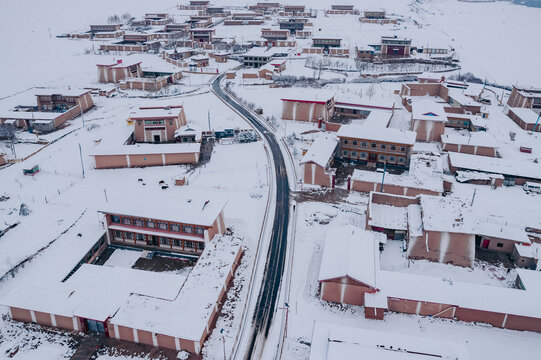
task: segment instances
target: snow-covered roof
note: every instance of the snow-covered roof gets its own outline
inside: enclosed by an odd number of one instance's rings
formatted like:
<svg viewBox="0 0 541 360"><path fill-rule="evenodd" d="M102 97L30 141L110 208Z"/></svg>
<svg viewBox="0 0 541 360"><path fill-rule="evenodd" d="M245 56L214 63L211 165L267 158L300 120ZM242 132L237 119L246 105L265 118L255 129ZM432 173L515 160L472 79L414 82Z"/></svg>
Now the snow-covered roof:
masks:
<svg viewBox="0 0 541 360"><path fill-rule="evenodd" d="M487 147L497 148L497 142L493 136L485 132L471 132L468 136L464 136L457 134L445 134L441 135L441 141L442 143L462 145L480 146Z"/></svg>
<svg viewBox="0 0 541 360"><path fill-rule="evenodd" d="M132 145L126 145L112 144L110 145L105 143L100 145L89 155L94 156L119 155L130 155L163 154L192 153L200 153L201 143L165 143L161 144L145 143L140 143Z"/></svg>
<svg viewBox="0 0 541 360"><path fill-rule="evenodd" d="M183 223L206 226L212 226L214 222L227 203L225 199L214 196L204 196L201 194L185 194L181 195L166 193L155 193L151 196L139 195L135 196L119 193L109 195L109 199L105 207L100 212L112 214L137 216L145 218Z"/></svg>
<svg viewBox="0 0 541 360"><path fill-rule="evenodd" d="M524 161L512 160L482 156L473 155L460 153L450 152L449 157L450 164L454 167L461 169L467 169L491 173L515 176L536 179L541 179L541 165L536 163Z"/></svg>
<svg viewBox="0 0 541 360"><path fill-rule="evenodd" d="M174 136L176 137L187 136L195 136L196 141L197 141L201 140L202 136L202 134L201 130L196 127L189 125L185 125L175 130Z"/></svg>
<svg viewBox="0 0 541 360"><path fill-rule="evenodd" d="M91 90L83 89L40 89L35 92L36 97L37 96L50 96L54 95L69 96L73 96L78 97L83 95L89 92Z"/></svg>
<svg viewBox="0 0 541 360"><path fill-rule="evenodd" d="M411 360L429 358L437 358L461 360L470 360L468 350L464 344L425 336L413 336L400 334L387 331L380 331L369 329L316 322L313 330L309 360L362 360L366 359L389 360Z"/></svg>
<svg viewBox="0 0 541 360"><path fill-rule="evenodd" d="M510 110L523 121L528 124L535 124L539 118L539 114L528 108L512 108L508 109Z"/></svg>
<svg viewBox="0 0 541 360"><path fill-rule="evenodd" d="M392 128L384 128L372 126L360 125L342 125L337 133L337 137L344 137L368 140L379 141L401 144L412 145L415 143L416 133L412 131Z"/></svg>
<svg viewBox="0 0 541 360"><path fill-rule="evenodd" d="M99 321L104 321L109 317L114 315L120 306L130 294L136 294L163 299L172 300L176 297L186 277L179 275L140 270L123 267L115 267L84 264L67 280L66 285L77 292L85 293L84 299L73 310L73 315Z"/></svg>
<svg viewBox="0 0 541 360"><path fill-rule="evenodd" d="M126 68L132 66L137 65L141 63L141 61L139 61L130 59L127 61L116 62L111 62L111 64L97 64L98 67L121 68Z"/></svg>
<svg viewBox="0 0 541 360"><path fill-rule="evenodd" d="M422 210L422 216L423 228L428 231L433 231L470 234L475 233L476 227L476 220L471 207L458 198L424 195L420 195L420 202Z"/></svg>
<svg viewBox="0 0 541 360"><path fill-rule="evenodd" d="M456 177L457 181L462 182L464 182L472 180L482 180L489 181L493 179L503 179L504 177L503 175L499 174L495 174L483 172L471 171L456 171Z"/></svg>
<svg viewBox="0 0 541 360"><path fill-rule="evenodd" d="M482 106L482 104L476 101L470 97L465 95L462 91L462 90L455 88L448 88L448 96L450 97L459 103L463 106L469 105L470 106Z"/></svg>
<svg viewBox="0 0 541 360"><path fill-rule="evenodd" d="M240 250L240 245L230 244L231 238L220 238L214 239L209 243L185 282L177 297L172 301L135 295L130 296L111 320L109 321L114 324L195 341L199 341L204 333L217 302L232 268L234 262Z"/></svg>
<svg viewBox="0 0 541 360"><path fill-rule="evenodd" d="M393 116L393 111L372 110L367 117L364 122L364 125L372 126L377 127L381 127L386 128L388 125L390 121Z"/></svg>
<svg viewBox="0 0 541 360"><path fill-rule="evenodd" d="M255 56L260 57L272 57L275 52L276 51L272 49L268 49L265 47L254 47L244 54L240 55L243 57L251 57Z"/></svg>
<svg viewBox="0 0 541 360"><path fill-rule="evenodd" d="M0 112L0 119L13 119L36 120L53 120L63 114L59 112L37 112L15 111L8 111L6 112Z"/></svg>
<svg viewBox="0 0 541 360"><path fill-rule="evenodd" d="M169 108L159 108L143 109L139 109L130 114L130 119L135 120L159 119L172 118L177 118L182 111L182 107L173 107Z"/></svg>
<svg viewBox="0 0 541 360"><path fill-rule="evenodd" d="M441 122L447 122L443 105L434 101L430 99L421 98L419 99L414 99L412 106L412 116L414 120L419 120Z"/></svg>
<svg viewBox="0 0 541 360"><path fill-rule="evenodd" d="M334 92L327 90L319 90L319 88L317 92L310 91L309 89L299 89L299 91L295 93L295 98L290 97L281 99L282 101L301 102L305 102L325 104L327 102L333 99L335 94Z"/></svg>
<svg viewBox="0 0 541 360"><path fill-rule="evenodd" d="M351 225L331 229L327 231L318 280L321 281L333 279L346 276L370 286L375 287L374 269L379 269L379 262L378 241L372 232L360 229Z"/></svg>
<svg viewBox="0 0 541 360"><path fill-rule="evenodd" d="M391 185L419 189L429 190L440 193L443 193L442 165L440 157L417 154L411 156L410 164L410 168L409 172L399 175L388 173L385 174L384 185ZM365 170L355 169L351 179L356 180L370 182L381 184L383 176L383 173Z"/></svg>
<svg viewBox="0 0 541 360"><path fill-rule="evenodd" d="M407 230L407 207L401 207L389 205L375 203L371 202L369 205L370 220L367 222L370 226L383 228L388 229L403 230Z"/></svg>
<svg viewBox="0 0 541 360"><path fill-rule="evenodd" d="M509 223L502 219L498 219L491 217L487 217L483 218L477 218L478 226L477 234L484 236L504 239L514 241L519 243L528 244L532 243L527 235L524 227L520 227L514 224Z"/></svg>
<svg viewBox="0 0 541 360"><path fill-rule="evenodd" d="M338 139L333 136L324 136L326 137L321 137L314 141L311 147L303 157L301 163L313 162L322 167L326 167L326 166L332 158L334 152L338 143Z"/></svg>

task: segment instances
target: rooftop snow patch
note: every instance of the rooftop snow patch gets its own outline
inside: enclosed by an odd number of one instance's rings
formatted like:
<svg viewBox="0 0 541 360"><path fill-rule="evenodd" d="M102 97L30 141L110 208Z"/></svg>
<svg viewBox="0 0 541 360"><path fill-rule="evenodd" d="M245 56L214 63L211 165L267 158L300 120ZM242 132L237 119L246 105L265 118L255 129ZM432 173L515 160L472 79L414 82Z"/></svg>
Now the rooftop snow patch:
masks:
<svg viewBox="0 0 541 360"><path fill-rule="evenodd" d="M145 218L185 223L195 225L212 226L214 222L227 203L227 201L219 197L213 196L206 196L199 194L181 195L159 192L155 192L150 196L139 194L135 197L120 193L110 196L108 202L101 212L112 214L137 216Z"/></svg>
<svg viewBox="0 0 541 360"><path fill-rule="evenodd" d="M415 132L407 130L403 130L392 128L385 128L361 125L342 125L337 133L337 137L344 137L369 140L376 141L380 141L401 144L411 145L415 144L416 134Z"/></svg>
<svg viewBox="0 0 541 360"><path fill-rule="evenodd" d="M528 124L535 124L539 118L539 114L538 114L531 109L527 108L510 108L509 110L511 111L523 121Z"/></svg>
<svg viewBox="0 0 541 360"><path fill-rule="evenodd" d="M326 137L321 137L314 141L311 147L303 157L301 163L313 162L322 167L326 166L332 158L334 152L338 143L338 139L333 136L324 136Z"/></svg>
<svg viewBox="0 0 541 360"><path fill-rule="evenodd" d="M315 322L313 331L310 354L310 360L340 360L344 359L353 360L375 359L382 360L414 360L438 358L460 360L470 360L466 346L458 342L454 342L427 337L412 336L360 328L356 328L330 324L319 322Z"/></svg>
<svg viewBox="0 0 541 360"><path fill-rule="evenodd" d="M495 138L491 135L485 132L472 132L468 136L464 136L456 134L445 134L441 135L441 143L464 145L490 147L494 148L497 147Z"/></svg>
<svg viewBox="0 0 541 360"><path fill-rule="evenodd" d="M373 232L362 230L349 224L348 226L332 229L327 232L323 252L323 256L318 279L320 281L328 280L346 276L369 286L375 286L374 269L379 269L379 255L376 251L379 240L375 237Z"/></svg>
<svg viewBox="0 0 541 360"><path fill-rule="evenodd" d="M428 231L436 231L456 233L463 233L470 234L475 233L475 219L471 207L458 198L423 195L420 195L420 202L422 210L422 220L424 229Z"/></svg>
<svg viewBox="0 0 541 360"><path fill-rule="evenodd" d="M135 120L156 119L177 118L182 111L182 107L173 107L169 108L159 108L143 109L139 109L134 112L130 114L130 119Z"/></svg>
<svg viewBox="0 0 541 360"><path fill-rule="evenodd" d="M448 154L450 164L452 167L460 169L466 169L491 173L515 176L536 179L541 179L541 165L532 162L512 160L482 156L451 152Z"/></svg>
<svg viewBox="0 0 541 360"><path fill-rule="evenodd" d="M200 143L165 143L161 144L139 143L140 144L128 145L123 145L113 144L109 145L105 144L100 144L91 154L91 156L122 155L155 154L168 154L191 153L199 153L201 145Z"/></svg>

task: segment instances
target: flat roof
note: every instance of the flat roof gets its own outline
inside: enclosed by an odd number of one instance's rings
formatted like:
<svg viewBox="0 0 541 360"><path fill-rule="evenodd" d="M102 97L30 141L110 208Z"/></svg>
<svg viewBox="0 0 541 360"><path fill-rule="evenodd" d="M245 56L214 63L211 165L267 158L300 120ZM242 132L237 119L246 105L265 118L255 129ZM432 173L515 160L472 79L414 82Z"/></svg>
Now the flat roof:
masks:
<svg viewBox="0 0 541 360"><path fill-rule="evenodd" d="M449 155L449 161L452 166L461 169L465 169L500 174L541 180L541 165L536 163L526 161L514 160L473 155L460 153L450 152Z"/></svg>
<svg viewBox="0 0 541 360"><path fill-rule="evenodd" d="M387 128L365 125L342 125L337 133L337 137L344 137L369 140L386 142L409 145L415 145L416 133L412 131L392 128Z"/></svg>
<svg viewBox="0 0 541 360"><path fill-rule="evenodd" d="M36 97L37 96L51 96L55 95L66 96L77 96L75 97L81 96L87 93L89 93L89 90L85 89L40 89L35 92Z"/></svg>
<svg viewBox="0 0 541 360"><path fill-rule="evenodd" d="M428 360L438 358L460 360L469 360L470 358L465 344L426 336L413 336L376 330L323 323L318 321L314 323L309 360L363 360L367 359L388 360Z"/></svg>
<svg viewBox="0 0 541 360"><path fill-rule="evenodd" d="M465 136L457 134L445 134L441 135L441 142L444 143L462 145L480 146L494 148L498 148L496 139L491 135L485 132L470 132L469 136Z"/></svg>
<svg viewBox="0 0 541 360"><path fill-rule="evenodd" d="M64 113L57 112L39 112L13 111L6 112L0 112L0 119L12 119L35 120L46 120L50 121L55 119Z"/></svg>
<svg viewBox="0 0 541 360"><path fill-rule="evenodd" d="M515 108L509 108L510 112L511 111L523 121L528 124L535 124L539 118L539 114L528 108L519 108L513 107ZM539 125L541 126L541 120Z"/></svg>
<svg viewBox="0 0 541 360"><path fill-rule="evenodd" d="M414 99L412 103L412 116L414 120L436 121L441 122L447 122L448 120L445 113L443 104L435 102L434 100L421 98L422 99Z"/></svg>
<svg viewBox="0 0 541 360"><path fill-rule="evenodd" d="M169 108L161 108L139 109L135 111L130 114L130 119L135 120L145 120L156 119L177 118L181 114L183 107L171 107Z"/></svg>
<svg viewBox="0 0 541 360"><path fill-rule="evenodd" d="M476 233L477 224L475 216L470 206L460 199L447 196L447 197L424 195L420 195L420 203L422 211L422 218L423 228L428 231L439 231L443 232L471 234Z"/></svg>
<svg viewBox="0 0 541 360"><path fill-rule="evenodd" d="M227 203L226 199L216 196L206 196L202 194L172 194L156 193L152 196L140 195L134 196L126 194L118 193L109 196L109 201L99 212L120 215L127 215L151 219L183 223L211 227L214 222Z"/></svg>

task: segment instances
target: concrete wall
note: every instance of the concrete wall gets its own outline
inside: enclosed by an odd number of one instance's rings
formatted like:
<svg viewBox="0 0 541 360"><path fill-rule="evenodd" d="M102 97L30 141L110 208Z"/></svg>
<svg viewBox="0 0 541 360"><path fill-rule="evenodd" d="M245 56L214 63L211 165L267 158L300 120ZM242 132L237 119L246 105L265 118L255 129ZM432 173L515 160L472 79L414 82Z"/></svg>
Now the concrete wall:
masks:
<svg viewBox="0 0 541 360"><path fill-rule="evenodd" d="M414 188L410 187L406 187L395 185L384 184L383 189L384 193L397 195L414 197L422 194L440 196L441 193L426 189ZM355 191L363 192L380 191L381 187L381 183L375 182L364 181L356 179L352 179L352 185L351 189Z"/></svg>
<svg viewBox="0 0 541 360"><path fill-rule="evenodd" d="M483 156L492 157L496 157L496 148L493 147L481 146L464 145L448 143L442 143L442 147L444 151L456 152L476 155Z"/></svg>
<svg viewBox="0 0 541 360"><path fill-rule="evenodd" d="M475 235L471 234L430 231L424 230L422 236L418 237L410 237L408 245L407 254L408 258L413 259L424 259L436 262L447 263L460 266L468 267L472 267L475 256Z"/></svg>
<svg viewBox="0 0 541 360"><path fill-rule="evenodd" d="M441 141L441 136L444 132L445 128L445 124L443 122L435 121L428 121L424 120L412 119L411 130L417 132L416 141L427 142L437 142ZM423 85L428 85L427 83Z"/></svg>
<svg viewBox="0 0 541 360"><path fill-rule="evenodd" d="M199 160L199 153L175 153L171 154L145 154L123 155L92 155L95 160L95 169L125 168L134 167L161 166L169 165L190 164L196 164Z"/></svg>
<svg viewBox="0 0 541 360"><path fill-rule="evenodd" d="M282 101L282 118L285 120L291 120L316 122L320 119L326 121L332 116L333 112L332 108L329 110L326 109L327 105L318 103L308 102Z"/></svg>
<svg viewBox="0 0 541 360"><path fill-rule="evenodd" d="M366 292L373 293L375 289L346 276L343 277L321 281L321 287L320 296L321 300L345 304L360 305L364 305L364 295Z"/></svg>
<svg viewBox="0 0 541 360"><path fill-rule="evenodd" d="M326 172L325 168L318 165L318 164L312 162L302 163L303 182L304 184L319 185L319 186L332 187L332 174Z"/></svg>

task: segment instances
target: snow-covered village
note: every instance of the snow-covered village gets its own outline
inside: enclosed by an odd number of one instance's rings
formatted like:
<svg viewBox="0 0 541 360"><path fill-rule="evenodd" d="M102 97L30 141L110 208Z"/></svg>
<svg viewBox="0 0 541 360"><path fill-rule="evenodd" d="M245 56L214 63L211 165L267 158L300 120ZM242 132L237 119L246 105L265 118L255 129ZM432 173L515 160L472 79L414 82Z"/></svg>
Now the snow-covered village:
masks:
<svg viewBox="0 0 541 360"><path fill-rule="evenodd" d="M541 48L539 43L541 0L399 0L258 2L254 0L101 0L5 1L0 2L1 52L0 69L0 359L195 360L337 360L347 359L418 360L438 358L458 360L541 359Z"/></svg>

